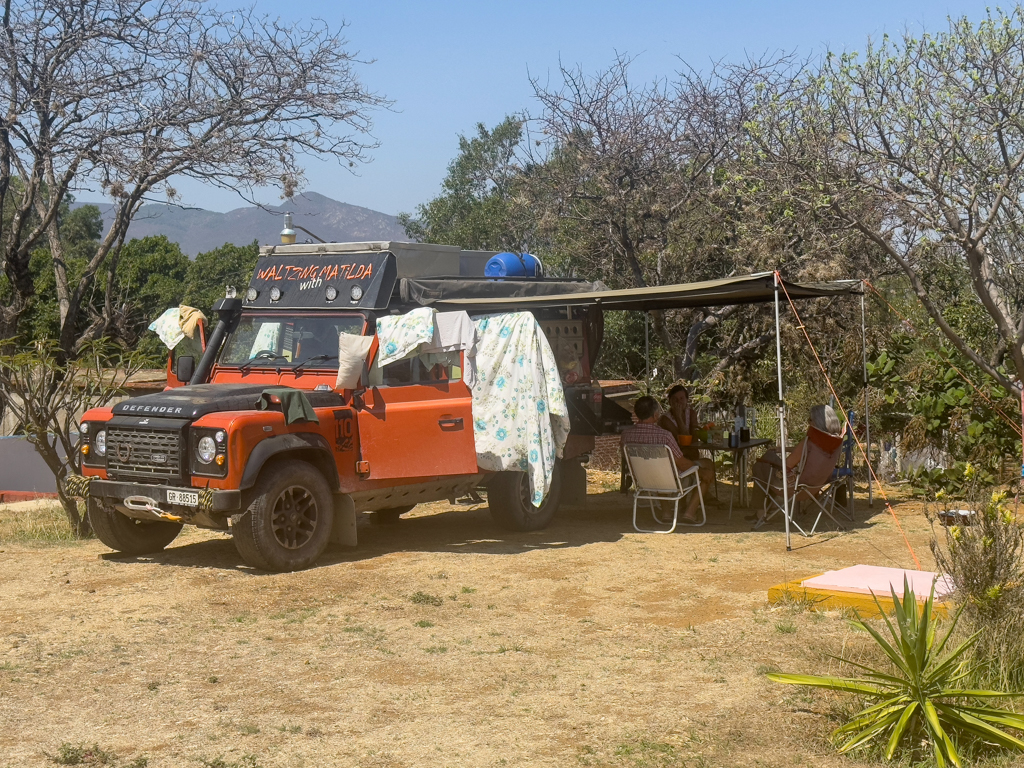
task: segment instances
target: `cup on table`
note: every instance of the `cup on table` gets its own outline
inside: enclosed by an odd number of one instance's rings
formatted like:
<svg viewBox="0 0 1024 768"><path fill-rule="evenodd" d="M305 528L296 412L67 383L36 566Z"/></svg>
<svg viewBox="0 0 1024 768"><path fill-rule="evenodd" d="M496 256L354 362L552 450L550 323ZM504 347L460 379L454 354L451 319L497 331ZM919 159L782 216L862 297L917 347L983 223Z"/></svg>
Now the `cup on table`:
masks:
<svg viewBox="0 0 1024 768"><path fill-rule="evenodd" d="M690 446L693 439L693 435L677 435L678 444L682 447Z"/></svg>

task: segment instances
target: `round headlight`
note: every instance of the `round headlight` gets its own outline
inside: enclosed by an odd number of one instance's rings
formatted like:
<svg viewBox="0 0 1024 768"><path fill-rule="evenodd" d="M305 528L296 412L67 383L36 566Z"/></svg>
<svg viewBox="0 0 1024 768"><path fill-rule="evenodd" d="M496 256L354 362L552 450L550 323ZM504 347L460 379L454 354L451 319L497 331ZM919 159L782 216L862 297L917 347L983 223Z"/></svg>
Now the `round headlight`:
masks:
<svg viewBox="0 0 1024 768"><path fill-rule="evenodd" d="M93 443L97 455L101 456L105 456L107 450L106 441L106 434L105 430L98 431L94 438Z"/></svg>
<svg viewBox="0 0 1024 768"><path fill-rule="evenodd" d="M204 436L198 441L196 455L200 462L207 464L212 462L216 453L216 445L213 438L209 436Z"/></svg>
<svg viewBox="0 0 1024 768"><path fill-rule="evenodd" d="M222 444L226 438L226 431L220 430L215 433L215 440L218 444Z"/></svg>
<svg viewBox="0 0 1024 768"><path fill-rule="evenodd" d="M246 293L246 300L250 302L254 302L258 298L259 294L258 290L252 287L249 287Z"/></svg>
<svg viewBox="0 0 1024 768"><path fill-rule="evenodd" d="M81 424L80 428L80 432L87 435L89 433L90 427L89 423L86 422Z"/></svg>
<svg viewBox="0 0 1024 768"><path fill-rule="evenodd" d="M270 295L271 301L278 301L281 297L281 291L277 286L271 288Z"/></svg>
<svg viewBox="0 0 1024 768"><path fill-rule="evenodd" d="M350 292L351 300L355 302L359 301L363 295L363 289L358 285L354 285Z"/></svg>
<svg viewBox="0 0 1024 768"><path fill-rule="evenodd" d="M337 297L338 293L337 289L333 286L328 286L325 292L325 294L327 301L334 301Z"/></svg>

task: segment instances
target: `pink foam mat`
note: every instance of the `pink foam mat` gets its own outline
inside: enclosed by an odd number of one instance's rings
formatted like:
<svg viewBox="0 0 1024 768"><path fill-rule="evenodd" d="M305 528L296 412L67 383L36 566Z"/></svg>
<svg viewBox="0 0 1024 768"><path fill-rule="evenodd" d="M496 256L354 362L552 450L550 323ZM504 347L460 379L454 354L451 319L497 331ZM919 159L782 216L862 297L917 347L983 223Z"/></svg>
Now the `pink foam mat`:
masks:
<svg viewBox="0 0 1024 768"><path fill-rule="evenodd" d="M947 576L941 576L933 572L908 570L867 565L855 565L843 569L830 571L800 583L807 588L862 594L869 594L873 593L879 597L890 597L890 587L902 598L905 578L916 596L920 599L926 599L930 592L933 582L935 583L935 599L940 602L952 593L954 588Z"/></svg>

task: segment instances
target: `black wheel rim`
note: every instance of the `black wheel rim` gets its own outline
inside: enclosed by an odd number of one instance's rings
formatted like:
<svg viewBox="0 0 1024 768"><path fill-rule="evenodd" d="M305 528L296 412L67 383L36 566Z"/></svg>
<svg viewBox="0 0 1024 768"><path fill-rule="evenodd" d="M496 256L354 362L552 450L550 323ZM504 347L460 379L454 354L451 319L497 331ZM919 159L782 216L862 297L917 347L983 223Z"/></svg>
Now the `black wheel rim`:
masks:
<svg viewBox="0 0 1024 768"><path fill-rule="evenodd" d="M308 490L300 486L291 486L282 491L275 502L272 514L271 525L276 540L282 547L292 550L299 549L309 541L315 531L318 520L318 511L315 498Z"/></svg>

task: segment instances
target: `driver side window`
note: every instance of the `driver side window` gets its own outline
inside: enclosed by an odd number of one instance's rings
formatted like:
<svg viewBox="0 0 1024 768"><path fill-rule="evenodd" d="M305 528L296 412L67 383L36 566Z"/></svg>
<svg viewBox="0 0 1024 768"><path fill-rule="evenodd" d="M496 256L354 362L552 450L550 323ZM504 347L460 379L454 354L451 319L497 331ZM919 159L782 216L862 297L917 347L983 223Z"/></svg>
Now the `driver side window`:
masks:
<svg viewBox="0 0 1024 768"><path fill-rule="evenodd" d="M462 378L460 351L443 353L428 353L410 356L381 367L375 359L369 373L370 387L387 387L414 384L426 384L444 381L456 381Z"/></svg>

